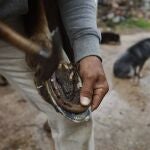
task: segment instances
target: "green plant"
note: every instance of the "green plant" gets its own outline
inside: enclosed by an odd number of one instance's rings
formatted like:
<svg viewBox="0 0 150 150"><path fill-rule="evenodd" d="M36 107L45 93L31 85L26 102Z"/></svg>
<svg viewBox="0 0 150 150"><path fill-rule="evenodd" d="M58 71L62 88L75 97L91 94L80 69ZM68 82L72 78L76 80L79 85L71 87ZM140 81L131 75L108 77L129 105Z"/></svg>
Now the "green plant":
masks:
<svg viewBox="0 0 150 150"><path fill-rule="evenodd" d="M120 26L130 28L134 28L135 27L143 29L150 29L150 21L142 18L134 19L135 18L130 18L128 19L118 25Z"/></svg>

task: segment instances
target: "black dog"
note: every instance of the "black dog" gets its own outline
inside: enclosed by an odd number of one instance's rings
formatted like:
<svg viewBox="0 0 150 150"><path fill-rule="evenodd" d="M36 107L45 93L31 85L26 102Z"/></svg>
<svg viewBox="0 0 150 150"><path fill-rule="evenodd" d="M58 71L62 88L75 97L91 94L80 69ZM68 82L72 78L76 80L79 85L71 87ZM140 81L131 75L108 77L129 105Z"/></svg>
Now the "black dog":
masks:
<svg viewBox="0 0 150 150"><path fill-rule="evenodd" d="M112 32L103 32L101 33L102 41L101 39L101 44L111 44L116 45L120 44L120 35L116 33Z"/></svg>
<svg viewBox="0 0 150 150"><path fill-rule="evenodd" d="M146 61L150 56L150 37L139 42L132 46L126 51L124 55L115 62L113 71L115 76L119 78L129 78L136 77L140 78L140 73Z"/></svg>

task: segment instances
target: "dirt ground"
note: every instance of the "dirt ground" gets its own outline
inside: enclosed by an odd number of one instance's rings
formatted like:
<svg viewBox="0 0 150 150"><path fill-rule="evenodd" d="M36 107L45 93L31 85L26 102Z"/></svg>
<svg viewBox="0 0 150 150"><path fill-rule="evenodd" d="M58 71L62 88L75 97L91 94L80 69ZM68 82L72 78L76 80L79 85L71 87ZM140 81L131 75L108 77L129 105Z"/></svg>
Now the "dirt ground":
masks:
<svg viewBox="0 0 150 150"><path fill-rule="evenodd" d="M119 46L100 46L103 50L102 54L103 56L103 62L105 70L109 83L110 87L110 91L104 99L99 109L93 113L95 122L95 134L96 150L150 150L150 116L149 118L150 110L150 61L148 61L144 67L143 72L143 77L140 81L140 83L137 87L133 84L132 80L120 80L113 77L112 70L113 64L116 59L131 45L137 41L146 37L150 37L150 33L138 33L140 34L126 35L121 36L122 44ZM53 144L51 137L47 136L42 127L45 120L46 120L45 115L36 110L31 104L22 99L20 95L9 86L5 87L0 87L0 150L47 150L51 148Z"/></svg>

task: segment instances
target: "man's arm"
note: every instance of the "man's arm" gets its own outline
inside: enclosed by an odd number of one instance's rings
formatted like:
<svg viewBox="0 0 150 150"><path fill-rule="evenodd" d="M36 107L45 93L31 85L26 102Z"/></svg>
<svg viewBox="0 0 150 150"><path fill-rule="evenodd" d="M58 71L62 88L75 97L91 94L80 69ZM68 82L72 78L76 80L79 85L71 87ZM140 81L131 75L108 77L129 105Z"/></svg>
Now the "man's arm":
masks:
<svg viewBox="0 0 150 150"><path fill-rule="evenodd" d="M71 45L74 51L75 60L76 62L87 56L94 55L100 57L100 50L99 45L100 39L101 39L99 30L97 29L96 18L96 12L97 8L96 5L95 0L58 0L59 4L59 6L63 22L70 40Z"/></svg>
<svg viewBox="0 0 150 150"><path fill-rule="evenodd" d="M69 38L74 51L75 61L79 62L80 70L80 74L83 82L83 86L81 90L81 104L84 105L91 105L93 111L94 110L99 106L99 105L105 95L108 91L108 86L103 69L100 59L100 51L99 44L101 37L100 39L100 34L97 28L96 21L96 5L95 0L58 0L62 19Z"/></svg>

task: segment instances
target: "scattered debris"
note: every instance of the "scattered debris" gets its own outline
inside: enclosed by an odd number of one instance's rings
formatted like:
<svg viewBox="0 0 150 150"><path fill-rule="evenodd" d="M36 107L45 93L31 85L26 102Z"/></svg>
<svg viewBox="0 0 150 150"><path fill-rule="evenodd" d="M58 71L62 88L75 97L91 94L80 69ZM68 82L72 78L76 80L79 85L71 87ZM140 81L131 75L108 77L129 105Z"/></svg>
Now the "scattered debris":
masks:
<svg viewBox="0 0 150 150"><path fill-rule="evenodd" d="M99 21L103 21L104 22L109 26L111 24L117 24L122 22L129 18L144 18L148 20L150 19L150 0L142 0L144 1L138 0L133 0L129 1L125 0L99 0L98 15L98 17Z"/></svg>

